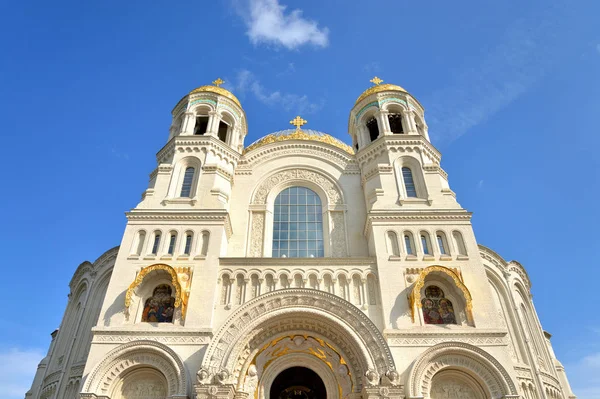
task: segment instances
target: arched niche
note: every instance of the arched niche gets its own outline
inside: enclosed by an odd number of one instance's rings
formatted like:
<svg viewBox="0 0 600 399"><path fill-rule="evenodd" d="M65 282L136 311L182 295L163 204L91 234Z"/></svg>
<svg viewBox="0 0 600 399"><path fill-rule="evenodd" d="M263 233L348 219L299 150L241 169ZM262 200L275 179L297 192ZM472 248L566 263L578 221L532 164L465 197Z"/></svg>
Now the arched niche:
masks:
<svg viewBox="0 0 600 399"><path fill-rule="evenodd" d="M173 398L188 397L189 390L187 372L183 362L175 352L166 345L154 341L140 340L121 345L109 352L104 359L93 368L85 382L81 397L100 397L110 399L119 399L119 390L129 381L135 380L136 374L131 373L141 372L136 376L143 379L152 375L163 383L166 382L166 398Z"/></svg>
<svg viewBox="0 0 600 399"><path fill-rule="evenodd" d="M180 324L184 319L187 306L187 293L183 293L182 286L177 271L171 266L164 264L156 264L144 268L138 273L135 279L127 289L125 297L125 309L126 317L135 323L141 322L144 310L144 306L148 299L155 295L156 288L166 286L170 288L170 294L174 299L172 304L174 308L173 321L176 324Z"/></svg>
<svg viewBox="0 0 600 399"><path fill-rule="evenodd" d="M448 268L441 266L430 266L422 270L415 283L410 295L411 307L413 314L413 321L418 318L422 324L426 324L423 315L423 302L426 298L425 293L428 287L440 287L454 306L460 306L460 310L464 310L464 317L454 309L455 316L458 325L460 321L471 326L475 326L472 313L472 303L471 294L456 272Z"/></svg>
<svg viewBox="0 0 600 399"><path fill-rule="evenodd" d="M287 345L289 352L310 354L309 346L320 346L331 358L332 364L343 359L343 363L347 365L352 387L358 393L364 384L379 383L379 376L396 371L391 353L381 333L364 313L348 302L331 294L310 289L294 288L267 293L248 302L234 312L215 335L208 348L201 369L205 380L211 381L215 375L221 382L236 385L238 390L243 390L247 377L258 374L258 381L265 369L260 366L272 358L264 358L265 362L260 362L261 354L269 348L282 342ZM364 373L365 369L372 371L366 380ZM310 342L305 341L310 337Z"/></svg>
<svg viewBox="0 0 600 399"><path fill-rule="evenodd" d="M320 200L323 214L323 232L325 257L346 257L348 253L345 216L345 204L343 192L334 179L319 171L306 169L284 169L276 172L262 180L252 194L252 206L248 252L250 257L270 257L272 253L273 223L273 212L275 200L280 192L287 188L296 186L305 187L316 193Z"/></svg>
<svg viewBox="0 0 600 399"><path fill-rule="evenodd" d="M408 374L405 387L406 397L418 397L431 398L431 391L434 386L436 377L447 377L451 376L461 378L463 383L468 383L473 390L483 398L502 398L509 395L518 395L516 386L506 370L494 357L482 349L469 344L457 342L446 342L434 346L426 350L413 364ZM452 374L445 374L451 371L455 372Z"/></svg>

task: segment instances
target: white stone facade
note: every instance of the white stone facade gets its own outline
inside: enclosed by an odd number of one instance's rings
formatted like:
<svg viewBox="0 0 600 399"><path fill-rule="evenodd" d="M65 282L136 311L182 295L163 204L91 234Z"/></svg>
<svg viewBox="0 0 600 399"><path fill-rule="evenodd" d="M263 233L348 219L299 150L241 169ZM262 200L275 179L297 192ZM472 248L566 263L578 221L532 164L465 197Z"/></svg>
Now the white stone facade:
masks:
<svg viewBox="0 0 600 399"><path fill-rule="evenodd" d="M237 98L218 86L205 86L192 91L175 106L168 142L157 154L157 167L139 205L127 214L128 221L120 246L109 250L94 263L84 262L74 274L66 313L26 397L31 399L70 398L121 399L156 398L270 398L279 374L292 366L310 369L322 380L328 398L397 398L472 399L495 398L574 399L564 369L554 355L547 332L543 332L531 299L529 277L519 262L509 262L476 241L468 212L460 207L440 165L441 155L430 142L422 105L400 86L382 85L366 90L351 110L349 124L352 148L325 134L308 130L281 131L244 148L246 117ZM287 256L273 257L276 233L276 199L285 189L304 186L316 194L321 207L322 240L306 246L322 246L323 256L294 257L291 241Z"/></svg>

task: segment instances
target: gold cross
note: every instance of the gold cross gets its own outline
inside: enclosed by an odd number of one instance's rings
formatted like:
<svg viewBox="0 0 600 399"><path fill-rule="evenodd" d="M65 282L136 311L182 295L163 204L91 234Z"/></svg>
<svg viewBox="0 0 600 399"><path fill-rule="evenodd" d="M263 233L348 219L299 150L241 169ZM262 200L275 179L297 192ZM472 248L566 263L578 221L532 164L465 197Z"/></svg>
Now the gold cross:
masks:
<svg viewBox="0 0 600 399"><path fill-rule="evenodd" d="M212 82L214 85L218 87L224 83L225 83L222 79L218 78L216 80Z"/></svg>
<svg viewBox="0 0 600 399"><path fill-rule="evenodd" d="M371 80L370 81L370 82L376 85L379 85L384 81L382 80L376 76Z"/></svg>
<svg viewBox="0 0 600 399"><path fill-rule="evenodd" d="M297 116L292 120L291 119L290 124L296 126L296 131L301 130L301 126L302 126L308 122L299 116Z"/></svg>

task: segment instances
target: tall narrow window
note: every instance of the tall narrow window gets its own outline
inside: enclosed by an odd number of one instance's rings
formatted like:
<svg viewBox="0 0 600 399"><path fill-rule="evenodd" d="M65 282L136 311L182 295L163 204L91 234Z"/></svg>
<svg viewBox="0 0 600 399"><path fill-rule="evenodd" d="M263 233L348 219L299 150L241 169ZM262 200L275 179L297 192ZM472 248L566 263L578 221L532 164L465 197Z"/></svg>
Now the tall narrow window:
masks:
<svg viewBox="0 0 600 399"><path fill-rule="evenodd" d="M176 235L175 233L171 233L169 242L168 253L169 255L173 255L174 253L175 246L176 242Z"/></svg>
<svg viewBox="0 0 600 399"><path fill-rule="evenodd" d="M180 197L190 197L191 195L192 184L194 179L195 168L193 167L187 167L184 174L184 177L182 185Z"/></svg>
<svg viewBox="0 0 600 399"><path fill-rule="evenodd" d="M187 233L185 239L185 243L184 254L186 255L190 255L192 240L193 237L191 233Z"/></svg>
<svg viewBox="0 0 600 399"><path fill-rule="evenodd" d="M393 256L400 256L399 246L398 245L398 241L396 233L392 231L388 231L387 233L388 245L388 253Z"/></svg>
<svg viewBox="0 0 600 399"><path fill-rule="evenodd" d="M411 238L409 234L405 234L404 237L405 244L406 250L408 255L414 255L414 252Z"/></svg>
<svg viewBox="0 0 600 399"><path fill-rule="evenodd" d="M407 167L403 167L402 170L402 174L407 197L411 197L416 198L417 194L415 185L411 169Z"/></svg>
<svg viewBox="0 0 600 399"><path fill-rule="evenodd" d="M137 255L141 255L145 241L146 237L146 232L144 231L140 231L138 235L138 239L136 253Z"/></svg>
<svg viewBox="0 0 600 399"><path fill-rule="evenodd" d="M158 253L158 249L160 244L161 235L160 232L156 232L154 237L154 241L152 249L152 254L155 255Z"/></svg>
<svg viewBox="0 0 600 399"><path fill-rule="evenodd" d="M197 135L204 135L207 131L208 126L209 118L208 116L200 116L196 118L196 124L194 130L194 134Z"/></svg>
<svg viewBox="0 0 600 399"><path fill-rule="evenodd" d="M229 127L225 122L221 121L219 123L218 133L218 137L221 141L226 142L227 138L227 135Z"/></svg>
<svg viewBox="0 0 600 399"><path fill-rule="evenodd" d="M452 235L453 235L459 255L467 256L467 252L463 238L460 232L458 231L454 231Z"/></svg>
<svg viewBox="0 0 600 399"><path fill-rule="evenodd" d="M202 239L201 246L201 256L205 256L207 255L209 242L210 234L208 231L203 231L201 235L201 241Z"/></svg>
<svg viewBox="0 0 600 399"><path fill-rule="evenodd" d="M436 236L441 255L447 255L447 250L444 243L444 239L441 234L439 234Z"/></svg>
<svg viewBox="0 0 600 399"><path fill-rule="evenodd" d="M315 192L305 187L292 187L282 191L275 200L272 250L272 257L324 257L323 225L321 200Z"/></svg>
<svg viewBox="0 0 600 399"><path fill-rule="evenodd" d="M421 236L421 241L424 255L429 255L431 254L427 237L423 234Z"/></svg>

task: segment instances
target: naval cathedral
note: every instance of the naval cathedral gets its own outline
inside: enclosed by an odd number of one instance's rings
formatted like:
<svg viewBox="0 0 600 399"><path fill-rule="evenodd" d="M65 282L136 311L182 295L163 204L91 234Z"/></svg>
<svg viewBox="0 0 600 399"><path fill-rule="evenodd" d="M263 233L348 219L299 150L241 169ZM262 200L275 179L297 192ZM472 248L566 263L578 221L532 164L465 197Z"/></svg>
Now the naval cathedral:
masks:
<svg viewBox="0 0 600 399"><path fill-rule="evenodd" d="M542 327L530 295L531 282L523 266L478 243L471 224L471 213L461 207L440 164L441 155L431 142L421 103L402 87L374 78L372 86L360 94L349 114L348 129L352 146L322 132L307 129L301 116L291 120L292 128L269 134L246 146L247 118L239 100L218 81L189 91L174 107L168 136L139 204L130 211L120 245L105 252L95 262L82 262L71 278L68 304L59 329L53 333L47 356L40 362L27 399L430 399L575 399L563 367L554 354L549 335Z"/></svg>

